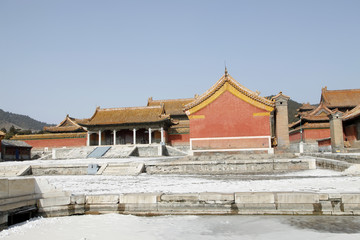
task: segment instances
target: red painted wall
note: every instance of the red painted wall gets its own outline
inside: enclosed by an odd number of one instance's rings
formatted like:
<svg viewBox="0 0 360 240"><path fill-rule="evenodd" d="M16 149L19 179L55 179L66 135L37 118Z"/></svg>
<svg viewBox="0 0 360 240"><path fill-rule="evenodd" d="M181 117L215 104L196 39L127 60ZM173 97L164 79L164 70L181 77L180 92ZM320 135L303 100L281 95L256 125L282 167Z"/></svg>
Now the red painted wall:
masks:
<svg viewBox="0 0 360 240"><path fill-rule="evenodd" d="M240 99L227 91L204 108L193 114L194 115L203 115L206 117L202 119L190 119L190 138L221 137L258 136L270 136L270 116L253 116L253 113L261 113L266 111L256 107Z"/></svg>
<svg viewBox="0 0 360 240"><path fill-rule="evenodd" d="M344 132L345 136L349 142L353 142L357 140L357 134L356 125L348 125L350 126L345 126L344 128Z"/></svg>
<svg viewBox="0 0 360 240"><path fill-rule="evenodd" d="M189 145L190 140L190 134L169 134L167 135L168 143L173 146L178 145Z"/></svg>
<svg viewBox="0 0 360 240"><path fill-rule="evenodd" d="M303 141L306 142L315 142L315 141L320 139L329 138L330 136L330 129L303 129ZM301 138L301 136L300 132L294 132L296 133L292 133L288 136L290 137L290 142L294 143L295 142L300 142Z"/></svg>
<svg viewBox="0 0 360 240"><path fill-rule="evenodd" d="M69 147L73 147L86 146L86 138L69 138L65 139L48 139L28 140L22 140L32 146L34 150L34 148L43 148L47 147L50 148Z"/></svg>
<svg viewBox="0 0 360 240"><path fill-rule="evenodd" d="M205 138L228 137L266 136L271 136L270 123L270 116L254 116L253 113L267 113L267 111L256 107L240 99L229 92L226 91L215 100L204 108L193 114L193 116L200 115L200 118L190 118L190 138ZM196 140L192 141L192 150L225 149L263 148L269 148L268 139L243 139L239 140L227 139L217 139L215 140Z"/></svg>
<svg viewBox="0 0 360 240"><path fill-rule="evenodd" d="M330 129L304 129L304 140L307 141L315 141L319 139L329 138L330 136Z"/></svg>
<svg viewBox="0 0 360 240"><path fill-rule="evenodd" d="M289 133L289 139L291 143L294 142L300 142L301 138L301 136L300 132L292 132L294 133Z"/></svg>

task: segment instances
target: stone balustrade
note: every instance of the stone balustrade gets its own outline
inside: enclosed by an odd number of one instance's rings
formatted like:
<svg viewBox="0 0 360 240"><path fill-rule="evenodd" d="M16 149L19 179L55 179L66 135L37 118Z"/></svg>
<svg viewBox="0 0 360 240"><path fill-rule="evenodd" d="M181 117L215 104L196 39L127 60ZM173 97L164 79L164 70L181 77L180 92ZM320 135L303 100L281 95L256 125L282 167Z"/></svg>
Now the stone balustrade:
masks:
<svg viewBox="0 0 360 240"><path fill-rule="evenodd" d="M52 199L52 204L41 205L42 201L39 202L39 213L44 216L66 216L74 214L99 214L112 213L142 215L149 216L174 214L175 215L182 215L186 214L191 215L203 214L212 215L254 215L275 214L280 215L284 214L289 215L360 215L360 193L341 193L336 194L304 192L247 192L225 193L215 193L203 192L201 193L185 193L177 194L169 193L165 194L161 193L146 193L91 195L72 195L67 198Z"/></svg>
<svg viewBox="0 0 360 240"><path fill-rule="evenodd" d="M200 214L217 215L248 215L261 214L316 215L360 215L360 193L326 193L304 192L243 192L227 193L211 192L189 193L136 193L95 195L73 194L59 190L49 184L45 178L19 177L15 178L0 178L0 226L4 229L8 224L9 217L21 211L36 211L38 215L47 217L62 216L68 216L76 214L97 214L112 213L142 215L149 216L175 214L181 215L185 214L192 215Z"/></svg>

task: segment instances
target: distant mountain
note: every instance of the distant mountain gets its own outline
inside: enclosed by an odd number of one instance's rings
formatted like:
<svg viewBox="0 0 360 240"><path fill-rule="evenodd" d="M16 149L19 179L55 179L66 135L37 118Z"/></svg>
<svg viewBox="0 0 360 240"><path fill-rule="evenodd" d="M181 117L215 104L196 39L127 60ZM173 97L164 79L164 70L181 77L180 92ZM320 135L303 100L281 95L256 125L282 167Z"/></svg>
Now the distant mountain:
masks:
<svg viewBox="0 0 360 240"><path fill-rule="evenodd" d="M8 131L12 125L13 126L18 129L42 130L44 126L50 126L49 124L35 120L31 118L28 116L4 111L0 108L0 129L5 127Z"/></svg>
<svg viewBox="0 0 360 240"><path fill-rule="evenodd" d="M297 109L302 106L302 104L297 102L290 99L288 102L288 119L289 123L296 122L294 121L300 120L294 116L297 114Z"/></svg>

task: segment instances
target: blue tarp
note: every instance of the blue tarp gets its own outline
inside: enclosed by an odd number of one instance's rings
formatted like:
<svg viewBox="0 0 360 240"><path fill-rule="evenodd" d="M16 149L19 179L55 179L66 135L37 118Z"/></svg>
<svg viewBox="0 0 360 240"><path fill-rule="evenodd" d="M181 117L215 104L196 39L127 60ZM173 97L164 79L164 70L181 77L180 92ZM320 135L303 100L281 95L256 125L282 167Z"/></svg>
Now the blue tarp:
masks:
<svg viewBox="0 0 360 240"><path fill-rule="evenodd" d="M98 147L94 149L87 157L88 158L99 158L103 156L111 147Z"/></svg>

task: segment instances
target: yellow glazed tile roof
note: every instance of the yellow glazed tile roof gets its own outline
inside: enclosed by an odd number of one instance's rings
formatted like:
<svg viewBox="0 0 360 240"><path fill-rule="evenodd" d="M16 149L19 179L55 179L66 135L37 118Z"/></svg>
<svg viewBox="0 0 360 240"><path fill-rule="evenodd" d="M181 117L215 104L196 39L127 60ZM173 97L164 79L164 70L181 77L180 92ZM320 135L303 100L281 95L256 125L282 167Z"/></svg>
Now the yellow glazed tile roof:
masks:
<svg viewBox="0 0 360 240"><path fill-rule="evenodd" d="M160 106L162 103L164 106L165 112L166 114L175 115L183 115L185 114L184 110L184 106L195 100L195 98L175 99L157 100L153 100L151 96L148 100L148 102L147 106Z"/></svg>
<svg viewBox="0 0 360 240"><path fill-rule="evenodd" d="M164 113L164 109L163 106L154 106L150 107L137 107L115 108L111 108L103 109L97 108L93 116L86 122L81 124L87 126L98 125L105 125L124 124L141 123L158 122L168 120L170 120L170 117Z"/></svg>
<svg viewBox="0 0 360 240"><path fill-rule="evenodd" d="M335 90L327 90L327 87L326 87L322 89L321 99L322 100L320 101L325 103L327 107L332 108L354 107L360 104L360 89L355 89Z"/></svg>
<svg viewBox="0 0 360 240"><path fill-rule="evenodd" d="M212 98L217 97L221 91L230 90L230 92L234 92L235 94L240 93L240 97L252 104L269 111L273 110L275 106L274 101L272 101L263 97L259 96L258 92L254 92L245 87L239 83L228 74L226 70L224 75L208 90L203 94L198 97L192 102L185 106L185 110L187 111L188 115L193 113L197 111L208 104L209 100Z"/></svg>

